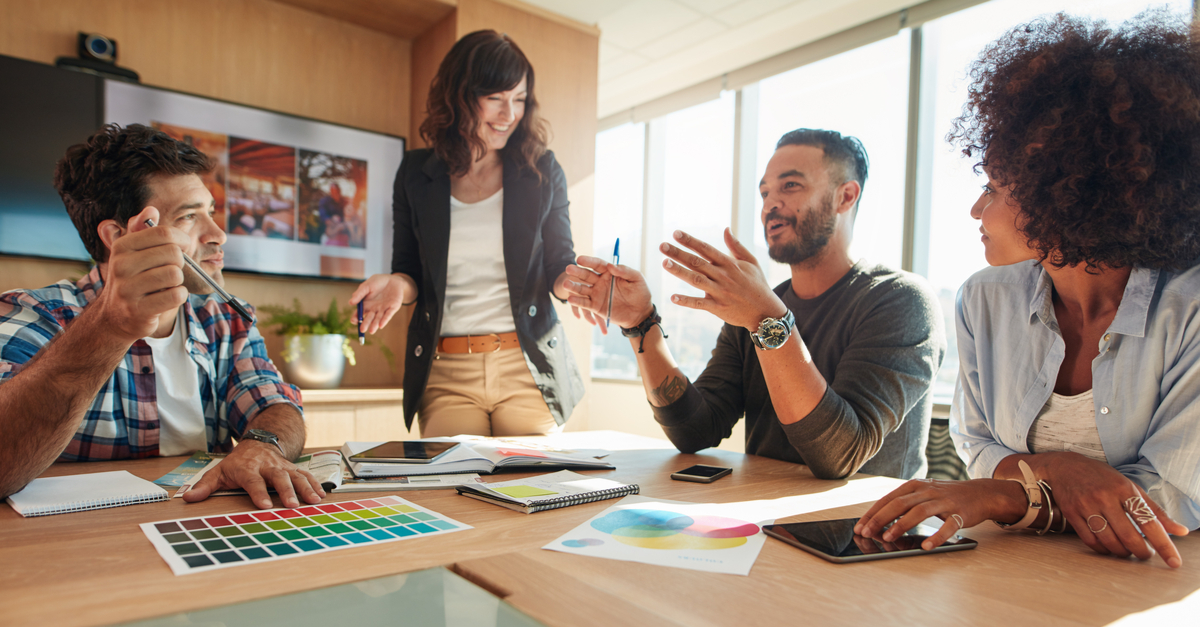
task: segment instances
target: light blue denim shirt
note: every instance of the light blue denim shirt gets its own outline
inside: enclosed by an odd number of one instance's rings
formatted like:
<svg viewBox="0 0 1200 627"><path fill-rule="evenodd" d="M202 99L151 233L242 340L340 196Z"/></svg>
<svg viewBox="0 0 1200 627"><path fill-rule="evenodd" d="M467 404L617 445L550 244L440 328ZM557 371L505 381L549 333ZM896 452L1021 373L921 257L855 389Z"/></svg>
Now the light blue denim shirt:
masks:
<svg viewBox="0 0 1200 627"><path fill-rule="evenodd" d="M1114 320L1099 343L1099 353L1092 365L1096 425L1108 460L1114 468L1141 486L1173 519L1191 529L1200 528L1200 270L1199 265L1181 273L1137 268L1132 272ZM1037 263L1030 261L1009 266L988 268L973 275L959 291L956 312L960 373L951 410L951 434L973 477L990 478L1004 456L1029 452L1028 437L1032 424L1051 395L1066 349L1053 309L1051 277Z"/></svg>

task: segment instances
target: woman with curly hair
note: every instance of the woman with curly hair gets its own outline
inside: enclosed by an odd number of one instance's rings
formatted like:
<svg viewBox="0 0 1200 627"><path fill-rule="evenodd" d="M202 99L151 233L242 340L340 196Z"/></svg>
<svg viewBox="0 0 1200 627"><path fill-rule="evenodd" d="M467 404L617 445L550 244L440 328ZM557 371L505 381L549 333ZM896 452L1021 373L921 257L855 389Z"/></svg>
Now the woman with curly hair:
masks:
<svg viewBox="0 0 1200 627"><path fill-rule="evenodd" d="M417 413L422 436L469 434L500 436L549 433L565 422L583 393L583 383L549 296L566 299L564 268L574 260L565 175L547 146L547 127L539 116L533 67L510 37L488 30L466 34L447 53L431 85L421 135L431 148L407 152L394 185L394 233L392 274L373 275L352 294L351 305L363 302L363 331L374 334L405 304L417 304L409 326L404 375L404 416L409 429Z"/></svg>
<svg viewBox="0 0 1200 627"><path fill-rule="evenodd" d="M968 104L949 135L989 178L970 215L979 221L989 267L968 279L957 301L957 328L961 367L951 415L952 434L974 478L968 482L910 481L876 503L855 527L859 534L889 542L930 515L946 521L922 546L934 548L960 529L991 519L1007 529L1074 533L1095 552L1148 559L1156 550L1168 565L1179 568L1182 559L1167 534L1182 535L1200 526L1200 270L1195 264L1200 253L1200 46L1186 22L1165 12L1147 12L1115 29L1062 15L1017 27L988 47L972 68Z"/></svg>

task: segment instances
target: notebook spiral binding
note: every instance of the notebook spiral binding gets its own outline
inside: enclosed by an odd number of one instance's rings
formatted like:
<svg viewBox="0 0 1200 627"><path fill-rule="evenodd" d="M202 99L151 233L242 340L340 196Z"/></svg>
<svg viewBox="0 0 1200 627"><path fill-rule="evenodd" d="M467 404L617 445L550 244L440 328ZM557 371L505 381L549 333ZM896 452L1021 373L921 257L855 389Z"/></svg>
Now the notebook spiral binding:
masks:
<svg viewBox="0 0 1200 627"><path fill-rule="evenodd" d="M530 513L534 512L565 507L639 493L640 487L635 484L631 484L609 489L533 501L528 504Z"/></svg>
<svg viewBox="0 0 1200 627"><path fill-rule="evenodd" d="M147 494L115 498L79 501L29 509L22 512L22 516L29 517L42 516L98 509L118 507L129 505L162 501L169 500L169 495L165 494Z"/></svg>

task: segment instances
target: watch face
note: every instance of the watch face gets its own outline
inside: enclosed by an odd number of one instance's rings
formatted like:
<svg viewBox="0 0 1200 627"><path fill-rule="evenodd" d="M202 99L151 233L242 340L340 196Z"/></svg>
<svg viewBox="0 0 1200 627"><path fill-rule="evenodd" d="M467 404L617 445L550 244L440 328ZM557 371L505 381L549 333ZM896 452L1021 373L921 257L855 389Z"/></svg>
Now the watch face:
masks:
<svg viewBox="0 0 1200 627"><path fill-rule="evenodd" d="M788 326L779 320L771 319L766 319L760 324L758 336L764 348L773 349L782 346L790 334Z"/></svg>
<svg viewBox="0 0 1200 627"><path fill-rule="evenodd" d="M248 429L247 435L255 439L263 441L276 441L279 437L270 432L258 429Z"/></svg>

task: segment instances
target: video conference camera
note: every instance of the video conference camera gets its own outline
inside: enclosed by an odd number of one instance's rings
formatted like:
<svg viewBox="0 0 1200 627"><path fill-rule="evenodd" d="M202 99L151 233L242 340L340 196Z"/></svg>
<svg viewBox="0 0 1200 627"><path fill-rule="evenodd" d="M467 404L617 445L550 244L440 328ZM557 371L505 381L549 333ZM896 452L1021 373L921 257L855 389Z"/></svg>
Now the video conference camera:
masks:
<svg viewBox="0 0 1200 627"><path fill-rule="evenodd" d="M57 67L130 82L140 82L140 78L137 72L116 66L118 48L115 40L98 33L89 33L79 32L77 40L77 52L78 58L66 57L59 57L55 63Z"/></svg>

